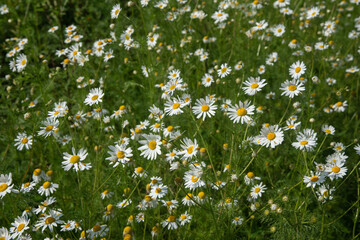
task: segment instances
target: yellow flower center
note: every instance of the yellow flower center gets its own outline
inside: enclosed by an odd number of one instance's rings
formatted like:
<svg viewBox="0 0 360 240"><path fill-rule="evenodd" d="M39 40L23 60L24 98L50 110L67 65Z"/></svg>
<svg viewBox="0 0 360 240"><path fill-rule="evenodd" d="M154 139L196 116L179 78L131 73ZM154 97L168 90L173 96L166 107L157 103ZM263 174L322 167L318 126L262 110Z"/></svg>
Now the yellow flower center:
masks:
<svg viewBox="0 0 360 240"><path fill-rule="evenodd" d="M122 151L118 151L116 155L117 157L117 158L121 159L125 157L125 153Z"/></svg>
<svg viewBox="0 0 360 240"><path fill-rule="evenodd" d="M259 189L258 187L254 189L255 194L256 193L259 193L260 191L260 187Z"/></svg>
<svg viewBox="0 0 360 240"><path fill-rule="evenodd" d="M304 140L300 142L300 145L304 145L303 146L308 144L308 141Z"/></svg>
<svg viewBox="0 0 360 240"><path fill-rule="evenodd" d="M326 189L323 193L324 198L325 197L328 197L329 195L329 193Z"/></svg>
<svg viewBox="0 0 360 240"><path fill-rule="evenodd" d="M51 126L48 126L44 129L47 131L51 131L53 128L53 126L49 125Z"/></svg>
<svg viewBox="0 0 360 240"><path fill-rule="evenodd" d="M174 103L172 107L174 109L178 109L180 107L180 103Z"/></svg>
<svg viewBox="0 0 360 240"><path fill-rule="evenodd" d="M21 65L23 65L23 67L26 63L26 60L25 59L21 61Z"/></svg>
<svg viewBox="0 0 360 240"><path fill-rule="evenodd" d="M155 128L159 128L160 126L160 124L156 123L154 126Z"/></svg>
<svg viewBox="0 0 360 240"><path fill-rule="evenodd" d="M298 88L294 85L289 85L288 88L289 91L294 91Z"/></svg>
<svg viewBox="0 0 360 240"><path fill-rule="evenodd" d="M8 185L6 184L1 184L0 187L0 192L4 192L8 187Z"/></svg>
<svg viewBox="0 0 360 240"><path fill-rule="evenodd" d="M171 152L170 155L172 157L174 157L176 154L173 152Z"/></svg>
<svg viewBox="0 0 360 240"><path fill-rule="evenodd" d="M146 195L144 199L146 200L144 201L150 202L151 200L151 196L150 195Z"/></svg>
<svg viewBox="0 0 360 240"><path fill-rule="evenodd" d="M51 185L51 183L47 181L43 184L43 188L46 189L48 189Z"/></svg>
<svg viewBox="0 0 360 240"><path fill-rule="evenodd" d="M328 129L326 129L325 132L329 134L332 132Z"/></svg>
<svg viewBox="0 0 360 240"><path fill-rule="evenodd" d="M198 181L199 177L192 176L191 179L192 183L193 181L194 183Z"/></svg>
<svg viewBox="0 0 360 240"><path fill-rule="evenodd" d="M24 144L26 144L28 141L28 139L26 138L24 138L20 141Z"/></svg>
<svg viewBox="0 0 360 240"><path fill-rule="evenodd" d="M135 133L141 133L141 129L137 128L135 129Z"/></svg>
<svg viewBox="0 0 360 240"><path fill-rule="evenodd" d="M45 224L47 224L48 225L56 221L55 220L53 217L48 217L47 219L46 217Z"/></svg>
<svg viewBox="0 0 360 240"><path fill-rule="evenodd" d="M160 193L161 192L161 188L156 188L155 191L156 193Z"/></svg>
<svg viewBox="0 0 360 240"><path fill-rule="evenodd" d="M271 141L271 140L275 139L276 136L275 133L271 132L267 134L267 139Z"/></svg>
<svg viewBox="0 0 360 240"><path fill-rule="evenodd" d="M92 228L93 232L97 232L101 230L101 226L100 225L96 225Z"/></svg>
<svg viewBox="0 0 360 240"><path fill-rule="evenodd" d="M173 126L168 126L167 129L167 131L172 132L174 128Z"/></svg>
<svg viewBox="0 0 360 240"><path fill-rule="evenodd" d="M247 114L247 110L244 108L239 108L236 113L237 113L238 116L245 116Z"/></svg>
<svg viewBox="0 0 360 240"><path fill-rule="evenodd" d="M336 105L338 107L342 106L344 104L341 102L337 102Z"/></svg>
<svg viewBox="0 0 360 240"><path fill-rule="evenodd" d="M175 222L176 220L177 219L173 216L169 216L168 219L169 222Z"/></svg>
<svg viewBox="0 0 360 240"><path fill-rule="evenodd" d="M209 106L208 105L204 105L201 107L201 111L205 112L209 111Z"/></svg>
<svg viewBox="0 0 360 240"><path fill-rule="evenodd" d="M186 219L186 215L181 215L180 218L184 220Z"/></svg>
<svg viewBox="0 0 360 240"><path fill-rule="evenodd" d="M301 66L300 68L299 66L295 68L295 72L298 73L301 71Z"/></svg>
<svg viewBox="0 0 360 240"><path fill-rule="evenodd" d="M260 86L256 83L253 83L253 85L252 83L250 87L253 89L259 88L257 87Z"/></svg>
<svg viewBox="0 0 360 240"><path fill-rule="evenodd" d="M142 173L143 172L143 168L141 167L137 167L136 170L137 173Z"/></svg>
<svg viewBox="0 0 360 240"><path fill-rule="evenodd" d="M188 154L192 154L193 152L193 150L194 146L190 146L190 148L189 146L187 150Z"/></svg>
<svg viewBox="0 0 360 240"><path fill-rule="evenodd" d="M91 98L92 102L93 101L97 100L99 96L97 95L93 95Z"/></svg>
<svg viewBox="0 0 360 240"><path fill-rule="evenodd" d="M79 162L80 161L80 157L77 155L75 155L70 158L70 163L74 164Z"/></svg>
<svg viewBox="0 0 360 240"><path fill-rule="evenodd" d="M204 192L200 192L199 194L198 192L198 196L200 199L204 199L205 197L205 193Z"/></svg>
<svg viewBox="0 0 360 240"><path fill-rule="evenodd" d="M188 193L186 196L187 201L188 200L191 200L193 196L191 193Z"/></svg>
<svg viewBox="0 0 360 240"><path fill-rule="evenodd" d="M17 230L18 231L22 231L20 230L24 229L25 225L26 224L22 223L18 225Z"/></svg>
<svg viewBox="0 0 360 240"><path fill-rule="evenodd" d="M69 228L71 224L69 223L65 225L64 228Z"/></svg>
<svg viewBox="0 0 360 240"><path fill-rule="evenodd" d="M255 176L253 172L248 172L247 175L247 177L251 179Z"/></svg>
<svg viewBox="0 0 360 240"><path fill-rule="evenodd" d="M153 141L150 141L148 145L151 150L154 150L155 149L157 145L156 141L152 140Z"/></svg>
<svg viewBox="0 0 360 240"><path fill-rule="evenodd" d="M319 178L318 176L312 176L310 179L310 181L315 182L316 182L320 179Z"/></svg>
<svg viewBox="0 0 360 240"><path fill-rule="evenodd" d="M115 15L118 15L120 11L121 10L117 9L116 8Z"/></svg>
<svg viewBox="0 0 360 240"><path fill-rule="evenodd" d="M340 172L340 168L338 166L334 166L333 168L332 166L332 172L336 173Z"/></svg>
<svg viewBox="0 0 360 240"><path fill-rule="evenodd" d="M175 85L171 85L170 88L170 90L174 90L176 86Z"/></svg>

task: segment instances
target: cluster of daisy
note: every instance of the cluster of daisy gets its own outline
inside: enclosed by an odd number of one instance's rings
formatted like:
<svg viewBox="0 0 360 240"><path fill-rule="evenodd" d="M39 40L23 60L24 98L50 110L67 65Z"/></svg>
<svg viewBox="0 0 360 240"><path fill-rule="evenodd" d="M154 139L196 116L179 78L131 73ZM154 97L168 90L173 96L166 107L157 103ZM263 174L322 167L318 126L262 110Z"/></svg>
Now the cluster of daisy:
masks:
<svg viewBox="0 0 360 240"><path fill-rule="evenodd" d="M21 53L24 49L25 45L29 42L27 38L12 38L7 41L12 43L12 48L8 53L7 51L6 57L11 59L9 65L11 71L16 72L23 72L26 67L28 63L28 60L26 55L22 53Z"/></svg>

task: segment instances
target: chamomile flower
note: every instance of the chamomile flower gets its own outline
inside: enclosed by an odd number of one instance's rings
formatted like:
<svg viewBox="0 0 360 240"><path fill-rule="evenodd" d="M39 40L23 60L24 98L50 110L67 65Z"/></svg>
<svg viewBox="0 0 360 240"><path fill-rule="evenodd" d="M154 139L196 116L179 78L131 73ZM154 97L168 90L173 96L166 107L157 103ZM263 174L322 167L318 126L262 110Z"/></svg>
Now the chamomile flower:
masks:
<svg viewBox="0 0 360 240"><path fill-rule="evenodd" d="M109 229L106 224L102 225L98 223L97 224L92 227L92 228L87 230L86 232L88 235L89 239L94 239L98 237L102 237L106 236Z"/></svg>
<svg viewBox="0 0 360 240"><path fill-rule="evenodd" d="M184 106L185 105L182 100L177 97L178 98L170 98L166 101L164 110L166 114L170 116L177 115L183 113L183 111L182 109Z"/></svg>
<svg viewBox="0 0 360 240"><path fill-rule="evenodd" d="M170 212L177 208L178 206L178 201L176 200L170 200L168 201L162 200L163 206L166 206Z"/></svg>
<svg viewBox="0 0 360 240"><path fill-rule="evenodd" d="M311 19L317 17L319 15L320 11L321 10L317 7L312 7L311 9L307 11L306 16L307 19Z"/></svg>
<svg viewBox="0 0 360 240"><path fill-rule="evenodd" d="M209 98L208 95L205 99L201 98L202 99L197 99L196 104L193 108L193 112L199 120L200 117L204 121L206 117L208 117L210 118L215 115L215 112L217 108L217 105L215 105L215 101L213 98Z"/></svg>
<svg viewBox="0 0 360 240"><path fill-rule="evenodd" d="M322 131L327 135L334 135L335 131L335 128L331 125L323 125L322 127Z"/></svg>
<svg viewBox="0 0 360 240"><path fill-rule="evenodd" d="M5 240L10 240L11 238L11 236L7 228L3 227L1 227L0 230L0 238L1 238ZM1 9L1 5L0 7Z"/></svg>
<svg viewBox="0 0 360 240"><path fill-rule="evenodd" d="M202 78L201 81L202 79L202 84L206 87L210 87L213 82L214 82L213 78L210 74L206 73Z"/></svg>
<svg viewBox="0 0 360 240"><path fill-rule="evenodd" d="M47 181L43 183L38 190L38 193L41 195L50 196L50 194L51 194L56 191L56 190L59 186L59 185L55 183L51 183L50 181Z"/></svg>
<svg viewBox="0 0 360 240"><path fill-rule="evenodd" d="M231 70L232 70L230 66L229 67L227 63L224 63L223 65L222 63L220 69L217 70L218 76L221 78L223 78L230 74Z"/></svg>
<svg viewBox="0 0 360 240"><path fill-rule="evenodd" d="M44 121L42 121L42 124L45 125L39 128L42 130L38 131L38 135L46 138L51 135L53 135L53 137L58 130L59 121L56 119L49 118Z"/></svg>
<svg viewBox="0 0 360 240"><path fill-rule="evenodd" d="M154 199L158 199L162 198L167 194L168 188L166 185L160 184L159 185L153 186L150 191L150 194L149 195Z"/></svg>
<svg viewBox="0 0 360 240"><path fill-rule="evenodd" d="M188 194L182 199L182 204L186 206L191 206L195 205L195 202L193 200L194 196L190 193L186 193Z"/></svg>
<svg viewBox="0 0 360 240"><path fill-rule="evenodd" d="M336 112L344 112L347 106L348 106L347 101L343 101L343 102L340 101L332 105L332 109Z"/></svg>
<svg viewBox="0 0 360 240"><path fill-rule="evenodd" d="M36 183L34 182L26 182L22 184L20 191L22 193L26 193L31 191L36 185Z"/></svg>
<svg viewBox="0 0 360 240"><path fill-rule="evenodd" d="M41 217L40 218L35 225L36 230L41 228L42 232L44 232L44 230L48 228L52 233L54 231L54 227L57 227L59 223L59 225L64 223L64 221L60 220L60 216L61 217L64 215L60 212L55 210L49 210L49 212L45 214Z"/></svg>
<svg viewBox="0 0 360 240"><path fill-rule="evenodd" d="M17 192L14 188L13 190L12 177L12 173L8 173L10 174L1 174L0 177L0 197L1 199L7 194L11 192Z"/></svg>
<svg viewBox="0 0 360 240"><path fill-rule="evenodd" d="M50 33L54 33L57 29L58 31L58 26L54 26L52 27L47 31Z"/></svg>
<svg viewBox="0 0 360 240"><path fill-rule="evenodd" d="M233 224L237 226L241 225L242 224L244 219L239 216L238 217L234 217L232 221L232 225Z"/></svg>
<svg viewBox="0 0 360 240"><path fill-rule="evenodd" d="M146 139L144 140L140 140L139 143L143 145L137 149L141 151L141 152L140 156L144 156L146 158L150 160L153 160L157 158L157 156L161 154L161 150L160 146L162 145L161 138L160 136L156 135L151 135L153 134L148 135L144 134L143 137Z"/></svg>
<svg viewBox="0 0 360 240"><path fill-rule="evenodd" d="M183 141L183 144L181 144L182 151L178 151L180 152L177 154L183 155L182 158L182 159L186 159L186 160L190 159L197 154L198 150L198 146L197 141L195 138L193 142L191 139L187 138L186 137Z"/></svg>
<svg viewBox="0 0 360 240"><path fill-rule="evenodd" d="M305 64L302 62L298 61L296 62L291 65L289 69L289 73L293 79L298 79L305 73L306 69L307 69Z"/></svg>
<svg viewBox="0 0 360 240"><path fill-rule="evenodd" d="M146 170L141 167L137 167L136 169L135 167L134 175L133 173L132 177L140 177L140 178L148 176L147 175Z"/></svg>
<svg viewBox="0 0 360 240"><path fill-rule="evenodd" d="M86 158L88 154L86 150L87 149L81 148L76 154L75 148L72 148L72 154L70 154L66 152L63 153L63 157L64 161L62 163L63 167L65 171L69 171L72 167L77 173L78 170L82 170L81 171L85 170L84 166L82 163L82 161Z"/></svg>
<svg viewBox="0 0 360 240"><path fill-rule="evenodd" d="M288 80L281 84L281 86L280 90L283 90L282 95L288 96L290 98L294 98L292 97L297 96L302 93L305 89L305 88L302 82L301 82L298 80L294 79L290 81Z"/></svg>
<svg viewBox="0 0 360 240"><path fill-rule="evenodd" d="M33 140L31 135L27 135L26 133L18 133L17 137L16 137L14 146L17 147L17 150L22 151L24 147L26 150L30 149L33 143Z"/></svg>
<svg viewBox="0 0 360 240"><path fill-rule="evenodd" d="M261 178L256 176L255 175L253 172L248 172L244 177L245 184L248 185L252 184L256 181L254 180L261 180Z"/></svg>
<svg viewBox="0 0 360 240"><path fill-rule="evenodd" d="M30 228L29 226L30 218L29 220L26 216L24 217L18 216L12 224L11 222L12 227L10 228L11 238L14 239L20 238L24 233L26 230Z"/></svg>
<svg viewBox="0 0 360 240"><path fill-rule="evenodd" d="M325 172L328 173L328 177L332 180L340 178L342 178L346 175L347 169L344 165L346 163L343 161L338 161L334 162L330 162L326 167Z"/></svg>
<svg viewBox="0 0 360 240"><path fill-rule="evenodd" d="M26 55L22 54L20 54L16 59L16 68L18 72L22 72L25 68L27 64L27 60L28 62Z"/></svg>
<svg viewBox="0 0 360 240"><path fill-rule="evenodd" d="M84 102L86 105L90 105L91 106L95 104L97 104L101 102L104 95L103 90L102 92L101 88L93 88L95 89L91 89Z"/></svg>
<svg viewBox="0 0 360 240"><path fill-rule="evenodd" d="M114 194L115 193L108 191L110 190L104 190L101 194L101 198L103 199L112 197Z"/></svg>
<svg viewBox="0 0 360 240"><path fill-rule="evenodd" d="M244 103L240 101L239 100L239 104L235 104L235 106L233 107L229 107L228 110L227 114L231 120L235 123L248 124L252 122L252 118L250 116L254 114L255 106L250 104L252 103L251 102L246 100Z"/></svg>
<svg viewBox="0 0 360 240"><path fill-rule="evenodd" d="M273 125L275 126L264 127L261 129L260 134L257 139L258 143L263 146L268 147L274 148L282 143L284 139L283 137L284 135L282 130L280 129L278 125Z"/></svg>
<svg viewBox="0 0 360 240"><path fill-rule="evenodd" d="M251 193L250 194L253 199L257 199L257 198L262 196L262 195L265 191L267 189L265 185L261 182L261 183L256 185L251 189Z"/></svg>
<svg viewBox="0 0 360 240"><path fill-rule="evenodd" d="M307 184L306 187L314 187L318 185L319 185L325 181L325 177L324 176L321 172L317 172L315 173L312 171L310 171L310 176L304 176L304 178L303 179L305 184Z"/></svg>
<svg viewBox="0 0 360 240"><path fill-rule="evenodd" d="M180 224L181 225L183 226L184 225L191 222L191 220L192 216L187 213L187 210L185 213L181 214L178 220Z"/></svg>
<svg viewBox="0 0 360 240"><path fill-rule="evenodd" d="M321 202L325 202L327 200L332 200L333 198L332 194L335 190L335 188L331 188L327 185L322 185L317 189L319 190L315 193L318 195L318 200Z"/></svg>
<svg viewBox="0 0 360 240"><path fill-rule="evenodd" d="M117 5L114 5L111 11L111 18L114 19L118 18L119 14L122 9L120 8L120 4L115 4Z"/></svg>
<svg viewBox="0 0 360 240"><path fill-rule="evenodd" d="M161 222L161 225L164 227L162 228L167 228L169 230L174 230L178 228L178 225L176 217L171 215L171 216L168 217L165 221Z"/></svg>
<svg viewBox="0 0 360 240"><path fill-rule="evenodd" d="M110 157L108 157L105 159L110 161L110 165L115 165L112 167L117 167L120 163L124 164L130 161L130 158L133 156L131 148L127 148L125 144L119 144L121 145L116 144L115 146L110 145L109 147L110 151L108 151L108 154L110 154Z"/></svg>
<svg viewBox="0 0 360 240"><path fill-rule="evenodd" d="M252 96L256 94L256 93L261 91L264 86L267 85L266 80L259 77L253 78L255 77L249 77L248 80L243 83L245 86L241 88L245 91L245 93L248 95Z"/></svg>
<svg viewBox="0 0 360 240"><path fill-rule="evenodd" d="M302 132L301 132L297 135L296 142L293 142L292 145L294 147L297 149L301 150L310 151L314 150L314 146L315 147L317 143L317 139L316 135L317 135L313 130L309 129L306 129Z"/></svg>
<svg viewBox="0 0 360 240"><path fill-rule="evenodd" d="M185 174L184 178L185 184L185 188L187 188L191 190L195 190L197 188L202 187L206 185L204 181L201 179L201 175L197 174L193 174L195 173L191 171L186 173Z"/></svg>

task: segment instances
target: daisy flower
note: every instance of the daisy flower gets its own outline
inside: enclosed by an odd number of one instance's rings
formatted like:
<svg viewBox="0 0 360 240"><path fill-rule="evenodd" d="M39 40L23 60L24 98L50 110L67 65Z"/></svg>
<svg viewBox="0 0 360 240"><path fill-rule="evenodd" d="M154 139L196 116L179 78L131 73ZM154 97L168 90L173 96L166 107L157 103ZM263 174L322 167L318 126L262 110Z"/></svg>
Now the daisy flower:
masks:
<svg viewBox="0 0 360 240"><path fill-rule="evenodd" d="M323 125L322 127L322 131L327 135L334 135L335 131L335 128L331 125Z"/></svg>
<svg viewBox="0 0 360 240"><path fill-rule="evenodd" d="M163 206L166 206L170 212L178 207L178 201L176 200L170 200L168 201L162 200Z"/></svg>
<svg viewBox="0 0 360 240"><path fill-rule="evenodd" d="M110 190L105 190L101 193L101 197L102 199L109 198L114 195L114 193L109 191Z"/></svg>
<svg viewBox="0 0 360 240"><path fill-rule="evenodd" d="M327 200L331 200L333 199L332 194L335 190L335 188L331 188L327 185L321 185L316 193L317 193L318 197L319 197L318 200L322 202L325 202Z"/></svg>
<svg viewBox="0 0 360 240"><path fill-rule="evenodd" d="M134 175L133 173L132 177L138 177L143 178L141 177L146 177L147 175L146 171L141 167L137 167L136 169L135 167Z"/></svg>
<svg viewBox="0 0 360 240"><path fill-rule="evenodd" d="M154 199L158 199L162 198L167 194L168 188L166 185L160 184L156 186L154 186L152 187L149 195Z"/></svg>
<svg viewBox="0 0 360 240"><path fill-rule="evenodd" d="M317 17L319 15L320 9L317 7L312 7L311 9L307 11L306 16L307 19L311 19Z"/></svg>
<svg viewBox="0 0 360 240"><path fill-rule="evenodd" d="M165 221L161 222L162 227L165 228L167 227L168 230L174 230L178 228L178 224L176 220L176 217L174 216L169 216Z"/></svg>
<svg viewBox="0 0 360 240"><path fill-rule="evenodd" d="M115 146L110 145L109 147L110 151L108 151L108 154L110 154L110 157L108 157L105 159L110 161L110 165L114 164L113 168L114 167L117 167L120 163L124 164L130 161L130 158L133 156L131 148L126 148L126 145L124 144L119 144L121 145L116 144Z"/></svg>
<svg viewBox="0 0 360 240"><path fill-rule="evenodd" d="M24 183L23 183L21 187L20 192L25 193L30 192L36 185L36 183L34 182L26 182Z"/></svg>
<svg viewBox="0 0 360 240"><path fill-rule="evenodd" d="M341 152L341 151L345 150L345 148L344 144L340 142L336 142L335 144L334 142L333 149L333 150L337 152Z"/></svg>
<svg viewBox="0 0 360 240"><path fill-rule="evenodd" d="M271 29L273 33L276 37L281 37L285 32L285 26L282 24L280 24L276 26Z"/></svg>
<svg viewBox="0 0 360 240"><path fill-rule="evenodd" d="M195 202L193 200L194 196L190 193L186 193L188 194L182 199L182 204L186 206L191 206L195 205Z"/></svg>
<svg viewBox="0 0 360 240"><path fill-rule="evenodd" d="M185 184L185 188L187 188L191 190L195 190L197 188L202 187L206 185L204 181L201 179L201 175L194 174L191 170L190 172L186 172L184 178Z"/></svg>
<svg viewBox="0 0 360 240"><path fill-rule="evenodd" d="M206 87L210 87L213 82L214 82L213 78L210 74L206 73L202 78L201 81L202 79L202 84Z"/></svg>
<svg viewBox="0 0 360 240"><path fill-rule="evenodd" d="M256 181L254 180L261 180L261 178L256 176L255 175L253 172L248 172L244 177L245 184L248 185L252 184Z"/></svg>
<svg viewBox="0 0 360 240"><path fill-rule="evenodd" d="M188 223L190 223L192 216L187 213L187 210L185 213L181 214L178 220L179 220L180 225L182 225L182 226Z"/></svg>
<svg viewBox="0 0 360 240"><path fill-rule="evenodd" d="M41 195L50 196L50 194L51 194L56 191L56 190L59 186L58 184L49 182L50 181L47 181L43 183L42 186L38 189L38 193Z"/></svg>
<svg viewBox="0 0 360 240"><path fill-rule="evenodd" d="M97 104L101 102L104 95L103 90L102 92L101 88L93 88L95 89L91 89L84 102L87 106L88 105L92 106L93 104Z"/></svg>
<svg viewBox="0 0 360 240"><path fill-rule="evenodd" d="M22 54L20 54L16 59L16 67L18 72L20 72L24 70L27 64L27 59L26 55Z"/></svg>
<svg viewBox="0 0 360 240"><path fill-rule="evenodd" d="M250 104L252 103L251 102L246 100L244 103L240 101L239 100L239 104L235 104L235 106L233 107L229 107L228 110L227 114L231 120L235 123L239 123L240 122L242 124L246 123L247 124L251 122L252 122L252 118L248 115L252 115L254 114L255 106Z"/></svg>
<svg viewBox="0 0 360 240"><path fill-rule="evenodd" d="M10 240L11 238L11 236L9 232L5 227L1 227L0 230L0 238L4 239L5 240Z"/></svg>
<svg viewBox="0 0 360 240"><path fill-rule="evenodd" d="M63 153L63 159L66 160L62 162L63 167L65 171L68 171L73 167L77 173L78 170L84 170L84 166L81 161L85 160L88 154L86 150L87 149L81 148L76 154L75 148L72 148L72 155L68 153Z"/></svg>
<svg viewBox="0 0 360 240"><path fill-rule="evenodd" d="M27 149L27 150L31 148L33 141L32 137L30 134L29 136L25 133L18 133L18 134L15 140L16 143L14 145L19 151L23 150L23 148Z"/></svg>
<svg viewBox="0 0 360 240"><path fill-rule="evenodd" d="M261 183L254 186L251 190L251 194L250 194L253 199L257 199L257 198L262 196L262 195L265 191L267 189L265 185L264 186L262 182Z"/></svg>
<svg viewBox="0 0 360 240"><path fill-rule="evenodd" d="M354 146L354 149L359 156L360 154L360 144L356 144L358 145Z"/></svg>
<svg viewBox="0 0 360 240"><path fill-rule="evenodd" d="M302 76L301 75L305 73L306 69L307 69L305 64L302 62L298 61L294 63L290 66L289 71L289 73L293 79L298 79Z"/></svg>
<svg viewBox="0 0 360 240"><path fill-rule="evenodd" d="M63 214L61 212L54 210L49 210L49 212L41 217L35 225L35 228L38 229L42 228L42 233L47 228L51 231L49 232L53 232L55 226L56 227L59 225L64 223L64 221L60 220L60 216L61 218Z"/></svg>
<svg viewBox="0 0 360 240"><path fill-rule="evenodd" d="M103 225L97 224L92 227L92 228L87 230L86 232L88 235L89 239L94 239L98 237L102 237L106 236L109 229L106 224Z"/></svg>
<svg viewBox="0 0 360 240"><path fill-rule="evenodd" d="M347 101L342 102L340 101L338 102L333 105L332 104L332 109L336 112L344 112L346 108L348 105L347 106Z"/></svg>
<svg viewBox="0 0 360 240"><path fill-rule="evenodd" d="M178 97L176 98L170 98L166 101L164 110L166 114L170 116L177 115L183 113L182 107L183 109L184 105L184 104L182 100L181 101Z"/></svg>
<svg viewBox="0 0 360 240"><path fill-rule="evenodd" d="M298 80L294 79L290 81L288 80L287 80L281 84L281 86L280 90L284 90L283 91L281 95L289 96L287 97L292 98L297 95L301 94L301 92L305 90L305 88L302 82L301 82Z"/></svg>
<svg viewBox="0 0 360 240"><path fill-rule="evenodd" d="M304 131L299 133L296 138L296 142L292 143L292 146L299 150L312 151L316 145L317 143L317 139L316 135L317 135L313 130L309 129L305 129Z"/></svg>
<svg viewBox="0 0 360 240"><path fill-rule="evenodd" d="M284 136L283 132L279 127L278 125L273 125L275 126L264 127L261 129L260 134L258 137L260 137L256 140L259 141L260 145L267 147L275 148L276 146L281 144L282 143L284 139L283 136Z"/></svg>
<svg viewBox="0 0 360 240"><path fill-rule="evenodd" d="M183 159L190 159L197 154L198 150L198 146L197 141L195 138L193 142L191 139L187 138L186 137L183 141L183 144L181 144L181 148L184 150L178 152L178 154L183 155L182 158Z"/></svg>
<svg viewBox="0 0 360 240"><path fill-rule="evenodd" d="M223 78L230 74L231 70L231 69L230 65L229 67L227 63L223 64L222 63L220 69L217 70L218 76L221 78Z"/></svg>
<svg viewBox="0 0 360 240"><path fill-rule="evenodd" d="M232 225L233 224L237 226L241 225L243 222L243 217L242 219L239 215L239 217L234 217L232 221Z"/></svg>
<svg viewBox="0 0 360 240"><path fill-rule="evenodd" d="M319 185L325 181L325 177L324 176L321 172L317 172L315 173L312 171L310 171L310 176L304 176L304 179L303 177L304 183L308 184L305 186L308 187L316 187L314 186Z"/></svg>
<svg viewBox="0 0 360 240"><path fill-rule="evenodd" d="M24 234L24 230L25 231L31 227L28 226L30 221L26 216L24 217L19 217L21 216L17 217L13 223L11 223L12 227L10 228L11 238L14 239L19 238Z"/></svg>
<svg viewBox="0 0 360 240"><path fill-rule="evenodd" d="M144 140L140 140L139 143L143 145L137 149L141 151L141 152L140 156L144 156L146 158L150 160L153 160L157 158L157 156L161 154L160 144L161 145L162 145L161 138L160 136L151 134L149 135L144 134L143 137L146 139Z"/></svg>
<svg viewBox="0 0 360 240"><path fill-rule="evenodd" d="M347 169L344 165L346 163L343 161L335 161L337 162L332 162L327 165L325 171L327 174L328 172L328 177L332 180L340 178L342 178L346 175Z"/></svg>
<svg viewBox="0 0 360 240"><path fill-rule="evenodd" d="M215 110L216 112L217 106L215 105L215 101L213 98L211 99L207 96L205 99L201 98L202 99L197 99L196 104L193 108L193 113L198 116L197 117L198 119L200 118L204 119L202 120L204 121L206 117L210 117L215 115Z"/></svg>
<svg viewBox="0 0 360 240"><path fill-rule="evenodd" d="M119 14L122 9L120 8L120 4L115 4L117 5L114 5L111 11L111 18L114 19L118 18Z"/></svg>
<svg viewBox="0 0 360 240"><path fill-rule="evenodd" d="M13 190L12 177L12 173L8 173L10 174L1 174L0 177L0 197L1 199L7 194L11 192L17 192L14 188Z"/></svg>
<svg viewBox="0 0 360 240"><path fill-rule="evenodd" d="M40 204L37 208L32 211L36 214L45 213L47 211L48 207L49 206L56 202L56 198L52 197L48 197L50 198L47 198L42 202Z"/></svg>
<svg viewBox="0 0 360 240"><path fill-rule="evenodd" d="M42 121L43 127L40 127L40 129L42 130L38 131L38 135L46 138L51 135L55 135L55 134L58 130L59 121L56 119L48 118L44 121Z"/></svg>
<svg viewBox="0 0 360 240"><path fill-rule="evenodd" d="M264 79L260 79L260 77L255 77L257 78L251 77L249 77L247 81L244 82L245 87L242 87L246 94L251 96L256 94L257 92L261 91L264 86L267 85L266 80Z"/></svg>

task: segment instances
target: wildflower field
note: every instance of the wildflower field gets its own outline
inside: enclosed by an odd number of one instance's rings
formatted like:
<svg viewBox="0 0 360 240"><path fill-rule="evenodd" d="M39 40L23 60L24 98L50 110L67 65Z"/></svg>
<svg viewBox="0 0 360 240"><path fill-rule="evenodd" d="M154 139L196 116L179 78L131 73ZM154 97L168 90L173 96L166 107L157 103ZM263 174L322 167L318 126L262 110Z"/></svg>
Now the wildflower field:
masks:
<svg viewBox="0 0 360 240"><path fill-rule="evenodd" d="M240 1L226 0L141 0L127 1L105 0L99 1L57 0L0 0L0 98L0 240L23 239L273 239L360 239L360 148L359 139L360 87L360 11L359 0L269 0Z"/></svg>

